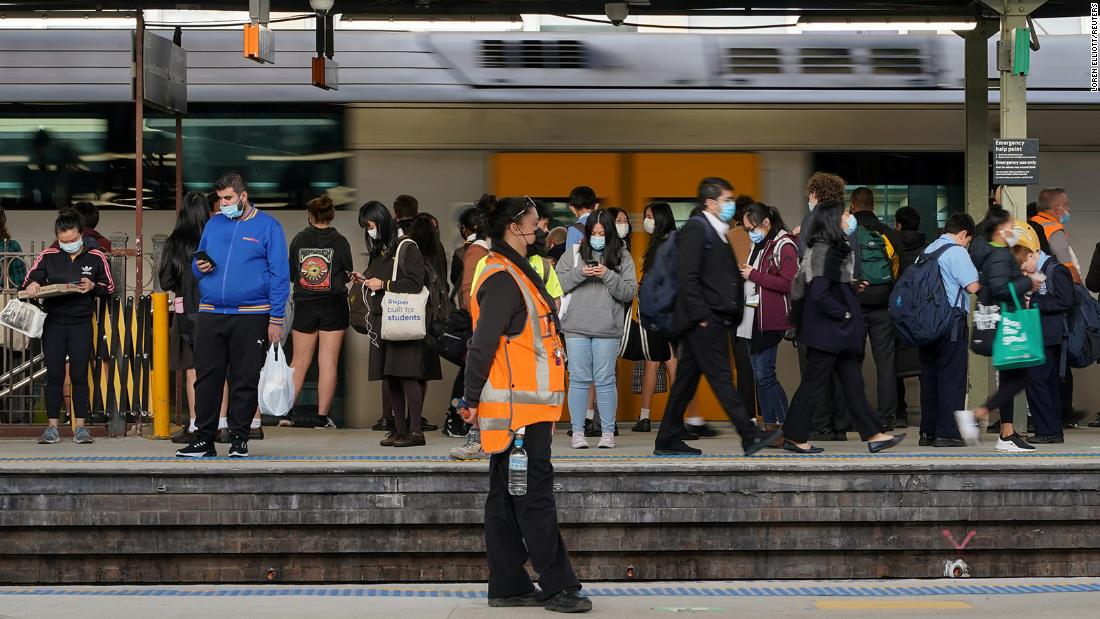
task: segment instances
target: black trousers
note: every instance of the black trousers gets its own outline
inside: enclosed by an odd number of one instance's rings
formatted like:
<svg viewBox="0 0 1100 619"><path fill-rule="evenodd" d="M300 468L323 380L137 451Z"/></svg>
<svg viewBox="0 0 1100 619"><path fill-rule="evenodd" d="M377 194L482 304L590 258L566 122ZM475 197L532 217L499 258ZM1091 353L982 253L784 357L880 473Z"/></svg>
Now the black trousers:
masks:
<svg viewBox="0 0 1100 619"><path fill-rule="evenodd" d="M751 339L733 337L734 365L736 372L736 387L749 417L755 418L758 411L755 378L751 362Z"/></svg>
<svg viewBox="0 0 1100 619"><path fill-rule="evenodd" d="M807 346L807 362L801 383L792 400L783 429L785 438L797 443L803 443L809 441L813 413L824 397L828 385L835 377L839 379L842 391L856 429L864 441L883 431L883 424L865 397L860 355L850 352L834 354Z"/></svg>
<svg viewBox="0 0 1100 619"><path fill-rule="evenodd" d="M851 427L851 420L845 403L843 390L838 379L834 376L827 382L824 396L820 401L813 403L812 418L812 433L816 434L829 435L845 431ZM804 381L808 367L807 352L808 348L804 345L796 346L799 363L800 375Z"/></svg>
<svg viewBox="0 0 1100 619"><path fill-rule="evenodd" d="M865 325L876 372L877 384L877 413L883 424L892 425L895 421L898 405L898 395L896 381L896 331L887 307L871 309L864 308L863 313Z"/></svg>
<svg viewBox="0 0 1100 619"><path fill-rule="evenodd" d="M553 426L549 421L526 426L524 444L529 459L527 494L513 497L508 491L508 457L511 449L490 456L489 490L485 505L485 531L489 570L488 597L495 598L523 595L535 589L524 565L529 558L538 577L544 598L549 598L567 588L581 586L572 568L559 528L553 491L554 471L550 460Z"/></svg>
<svg viewBox="0 0 1100 619"><path fill-rule="evenodd" d="M75 418L84 419L89 409L89 395L88 372L93 343L93 331L91 321L75 324L60 324L52 322L47 319L44 325L42 339L43 352L47 369L46 400L47 417L51 420L59 419L62 406L66 364L66 357L68 357L72 404Z"/></svg>
<svg viewBox="0 0 1100 619"><path fill-rule="evenodd" d="M920 348L920 356L922 367L920 386L921 417L920 430L922 434L937 438L961 438L953 413L964 408L967 385L968 347L968 326L965 320L959 318L954 329L939 341Z"/></svg>
<svg viewBox="0 0 1100 619"><path fill-rule="evenodd" d="M705 375L717 399L743 440L753 438L758 428L747 414L742 400L733 385L730 354L732 335L728 326L712 319L706 327L695 326L684 335L678 344L677 355L677 371L655 442L658 447L666 446L682 436L684 429L684 412L695 395L701 376Z"/></svg>
<svg viewBox="0 0 1100 619"><path fill-rule="evenodd" d="M1062 383L1060 377L1061 349L1059 345L1045 347L1046 360L1044 364L1035 368L1031 378L1026 384L1026 394L1036 435L1053 436L1063 436L1061 396Z"/></svg>
<svg viewBox="0 0 1100 619"><path fill-rule="evenodd" d="M199 313L195 328L194 362L196 373L196 439L213 440L216 433L224 383L229 378L229 401L228 424L231 434L242 439L247 439L249 428L258 404L258 379L265 359L269 315L231 315Z"/></svg>
<svg viewBox="0 0 1100 619"><path fill-rule="evenodd" d="M1067 366L1065 370L1065 377L1060 380L1060 401L1062 418L1067 419L1071 417L1074 411L1073 398L1073 394L1074 386L1072 368Z"/></svg>

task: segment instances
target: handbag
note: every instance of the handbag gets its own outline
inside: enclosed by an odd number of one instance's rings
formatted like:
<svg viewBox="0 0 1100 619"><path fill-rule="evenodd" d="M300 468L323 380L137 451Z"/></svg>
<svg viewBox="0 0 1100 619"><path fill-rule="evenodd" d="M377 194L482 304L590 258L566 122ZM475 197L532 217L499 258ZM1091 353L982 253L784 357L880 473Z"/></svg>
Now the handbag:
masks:
<svg viewBox="0 0 1100 619"><path fill-rule="evenodd" d="M992 352L992 366L999 371L1032 367L1046 363L1042 333L1040 311L1036 309L1023 309L1020 304L1014 286L1009 286L1015 310L1010 312L1005 305L1001 304L1001 319L998 324Z"/></svg>
<svg viewBox="0 0 1100 619"><path fill-rule="evenodd" d="M427 334L427 304L430 290L422 284L421 290L415 293L402 293L387 291L382 298L381 332L381 339L387 341L408 341L423 340ZM410 239L403 239L395 252L391 282L397 279L401 249L406 243L415 243Z"/></svg>
<svg viewBox="0 0 1100 619"><path fill-rule="evenodd" d="M646 330L633 316L633 303L628 303L626 307L623 332L619 348L618 356L628 361L668 361L671 357L671 347L669 341L664 337L657 333Z"/></svg>
<svg viewBox="0 0 1100 619"><path fill-rule="evenodd" d="M978 303L974 315L970 347L973 353L990 358L993 353L993 343L996 338L998 325L1001 319L1000 307L985 305Z"/></svg>
<svg viewBox="0 0 1100 619"><path fill-rule="evenodd" d="M364 282L360 284L352 283L349 293L349 318L351 327L358 333L366 335L370 333L370 328L368 323L370 310L367 300L370 293Z"/></svg>
<svg viewBox="0 0 1100 619"><path fill-rule="evenodd" d="M10 299L0 313L0 324L31 338L41 338L47 313L34 304L16 299Z"/></svg>

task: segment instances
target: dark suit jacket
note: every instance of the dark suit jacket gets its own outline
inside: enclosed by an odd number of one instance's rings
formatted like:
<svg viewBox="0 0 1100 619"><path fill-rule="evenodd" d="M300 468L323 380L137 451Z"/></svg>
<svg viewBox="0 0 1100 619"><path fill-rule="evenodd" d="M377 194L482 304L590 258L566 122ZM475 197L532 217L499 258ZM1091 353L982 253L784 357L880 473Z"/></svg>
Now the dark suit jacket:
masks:
<svg viewBox="0 0 1100 619"><path fill-rule="evenodd" d="M1095 293L1100 293L1100 242L1098 242L1095 249L1085 282L1086 288Z"/></svg>
<svg viewBox="0 0 1100 619"><path fill-rule="evenodd" d="M675 327L683 333L701 322L718 319L728 324L740 321L742 310L743 280L738 269L731 247L723 241L703 215L691 217L675 236L677 256L678 290L675 308Z"/></svg>

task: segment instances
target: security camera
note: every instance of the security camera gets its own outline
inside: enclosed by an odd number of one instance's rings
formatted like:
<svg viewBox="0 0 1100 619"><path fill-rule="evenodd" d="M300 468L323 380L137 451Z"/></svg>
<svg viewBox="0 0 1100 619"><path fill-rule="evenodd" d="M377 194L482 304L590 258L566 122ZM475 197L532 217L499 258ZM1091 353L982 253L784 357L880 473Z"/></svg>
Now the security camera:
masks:
<svg viewBox="0 0 1100 619"><path fill-rule="evenodd" d="M609 3L605 3L605 13L612 24L616 27L622 25L629 15L629 10L628 5L624 2L613 2Z"/></svg>
<svg viewBox="0 0 1100 619"><path fill-rule="evenodd" d="M323 13L330 11L333 7L335 0L309 0L310 7L316 12Z"/></svg>

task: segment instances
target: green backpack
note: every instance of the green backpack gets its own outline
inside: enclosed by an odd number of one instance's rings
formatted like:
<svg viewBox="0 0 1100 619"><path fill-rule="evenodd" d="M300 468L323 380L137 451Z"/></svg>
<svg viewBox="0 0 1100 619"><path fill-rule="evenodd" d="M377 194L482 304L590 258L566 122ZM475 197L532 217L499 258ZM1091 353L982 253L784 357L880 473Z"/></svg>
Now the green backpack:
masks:
<svg viewBox="0 0 1100 619"><path fill-rule="evenodd" d="M856 239L858 247L860 267L859 278L867 281L871 285L891 284L895 281L889 243L881 233L859 225L856 234Z"/></svg>

